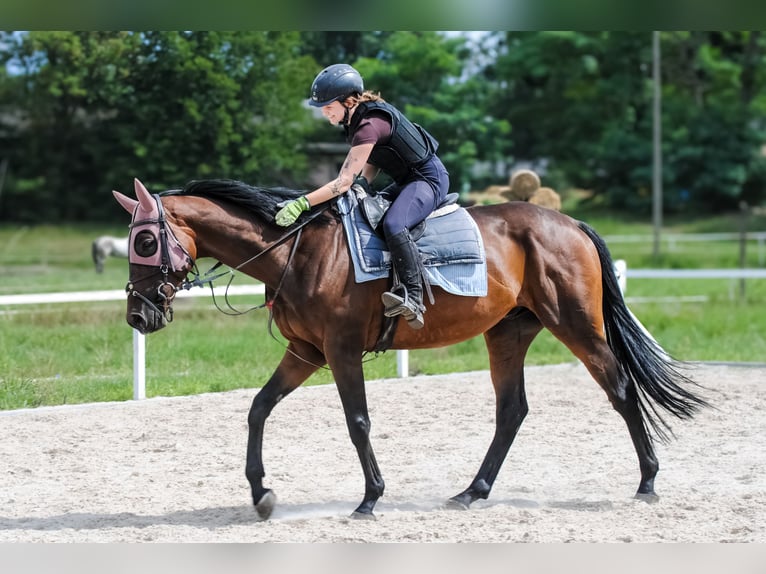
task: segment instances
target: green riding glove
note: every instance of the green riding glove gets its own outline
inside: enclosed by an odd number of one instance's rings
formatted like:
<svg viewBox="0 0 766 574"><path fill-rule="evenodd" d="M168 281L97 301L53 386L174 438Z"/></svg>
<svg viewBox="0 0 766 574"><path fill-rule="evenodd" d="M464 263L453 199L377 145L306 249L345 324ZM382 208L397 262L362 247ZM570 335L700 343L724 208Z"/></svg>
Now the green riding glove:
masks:
<svg viewBox="0 0 766 574"><path fill-rule="evenodd" d="M282 207L275 217L275 222L281 226L288 226L293 224L303 211L308 211L311 207L305 196L302 196L295 200L291 200L279 203L277 207Z"/></svg>

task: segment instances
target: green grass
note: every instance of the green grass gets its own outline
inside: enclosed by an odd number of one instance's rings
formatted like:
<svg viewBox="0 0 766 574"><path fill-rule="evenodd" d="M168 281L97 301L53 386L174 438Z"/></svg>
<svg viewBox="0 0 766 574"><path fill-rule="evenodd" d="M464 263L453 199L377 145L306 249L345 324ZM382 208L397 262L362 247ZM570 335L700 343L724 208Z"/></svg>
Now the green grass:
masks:
<svg viewBox="0 0 766 574"><path fill-rule="evenodd" d="M132 398L132 332L124 321L125 301L8 307L0 311L0 410L56 404L124 400ZM237 317L225 316L214 308L209 298L178 299L175 306L175 322L146 339L147 396L181 395L261 386L270 376L284 351L284 340L274 328L276 340L269 336L265 309ZM766 281L750 279L745 285L745 299L740 297L741 282L737 280L629 280L627 294L632 311L673 356L688 361L762 361L766 353ZM0 271L3 275L0 294L85 290L122 289L127 279L127 261L108 259L104 274L96 274L90 256L90 241L100 234L125 234L125 227L0 227ZM665 250L659 260L652 259L650 242L646 244L611 243L612 256L626 259L631 267L738 267L738 242L680 243ZM481 336L448 348L410 352L410 374L434 374L488 369L487 353ZM572 354L545 330L533 343L526 364L539 365L574 361ZM651 226L640 222L620 223L610 216L579 216L604 235L651 233ZM369 380L396 377L396 353L368 354L364 373ZM736 218L721 218L673 224L673 232L736 231ZM631 297L684 296L706 296L703 303L630 303ZM241 296L231 299L239 309L262 303L262 296ZM756 243L748 244L748 266L762 267ZM328 370L320 370L307 384L321 384L333 381ZM203 269L212 261L199 261Z"/></svg>
<svg viewBox="0 0 766 574"><path fill-rule="evenodd" d="M3 279L0 285L0 295L23 293L43 293L65 291L121 289L127 281L127 266L124 260L111 259L106 262L104 272L100 274L95 273L91 253L91 242L100 235L124 236L128 233L127 224L123 226L22 226L0 226L0 273Z"/></svg>

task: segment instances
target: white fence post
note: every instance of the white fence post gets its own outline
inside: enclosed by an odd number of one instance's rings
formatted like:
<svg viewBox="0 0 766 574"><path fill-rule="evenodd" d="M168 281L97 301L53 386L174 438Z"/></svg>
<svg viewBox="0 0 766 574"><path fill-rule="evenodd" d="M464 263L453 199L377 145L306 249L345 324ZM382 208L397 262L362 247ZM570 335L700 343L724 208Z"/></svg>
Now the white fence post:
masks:
<svg viewBox="0 0 766 574"><path fill-rule="evenodd" d="M397 350L397 377L402 378L409 376L409 371L408 350Z"/></svg>
<svg viewBox="0 0 766 574"><path fill-rule="evenodd" d="M616 277L622 294L624 295L627 285L627 265L626 261L622 259L617 259L619 260L615 260L613 265Z"/></svg>
<svg viewBox="0 0 766 574"><path fill-rule="evenodd" d="M133 400L141 400L146 398L145 358L145 335L134 329L133 330L133 392Z"/></svg>

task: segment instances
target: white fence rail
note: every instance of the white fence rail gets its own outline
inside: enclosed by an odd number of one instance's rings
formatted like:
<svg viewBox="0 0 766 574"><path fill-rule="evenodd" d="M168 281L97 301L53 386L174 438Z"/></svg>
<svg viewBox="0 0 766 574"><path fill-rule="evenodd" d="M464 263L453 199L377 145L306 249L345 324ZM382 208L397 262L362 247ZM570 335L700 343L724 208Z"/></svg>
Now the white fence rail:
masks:
<svg viewBox="0 0 766 574"><path fill-rule="evenodd" d="M6 306L111 301L126 299L126 294L124 290L101 290L97 291L65 292L0 295L0 308ZM146 369L145 336L133 329L133 399L138 400L146 398ZM255 285L216 287L213 291L215 296L257 295L265 292L264 285ZM397 350L397 376L401 378L408 376L409 370L408 350ZM194 289L187 291L179 291L176 297L181 298L210 296L210 289Z"/></svg>
<svg viewBox="0 0 766 574"><path fill-rule="evenodd" d="M720 233L662 233L661 239L671 244L686 242L717 241L735 241L743 239L743 234L738 232L724 232ZM607 243L633 243L637 242L652 243L654 236L649 234L632 234L630 235L604 235L603 238ZM744 239L749 240L754 240L760 243L766 242L766 231L759 232L744 232Z"/></svg>
<svg viewBox="0 0 766 574"><path fill-rule="evenodd" d="M766 279L766 269L745 268L741 269L629 269L623 260L616 260L615 267L621 289L625 291L627 278L677 279ZM0 307L8 306L120 300L126 297L124 290L109 290L107 291L92 291L30 294L0 295ZM145 336L133 329L133 340L134 400L145 399L146 380L145 375ZM214 296L223 296L228 292L229 296L239 295L264 294L264 285L243 286L219 287L214 288ZM397 350L397 376L401 378L409 375L408 350ZM189 291L178 292L178 298L210 296L210 289L194 289Z"/></svg>
<svg viewBox="0 0 766 574"><path fill-rule="evenodd" d="M748 268L742 268L738 269L627 269L627 278L676 279L761 279L766 278L766 269Z"/></svg>
<svg viewBox="0 0 766 574"><path fill-rule="evenodd" d="M103 290L99 291L66 292L8 295L0 295L0 306L11 305L24 305L31 304L35 305L55 303L90 302L121 300L126 298L126 292L122 290ZM227 290L230 296L237 295L264 294L264 285L232 286ZM210 296L210 289L195 289L187 291L180 291L176 294L178 298ZM214 292L215 296L224 296L227 291L226 287L215 287Z"/></svg>
<svg viewBox="0 0 766 574"><path fill-rule="evenodd" d="M99 291L66 292L8 295L0 296L0 306L53 304L58 303L89 302L95 302L121 300L126 298L125 290L103 290ZM146 369L145 336L133 329L133 400L140 400L146 398ZM215 287L214 296L262 294L266 291L263 285L246 285L245 286ZM210 289L195 289L187 291L178 291L177 297L182 298L210 296Z"/></svg>
<svg viewBox="0 0 766 574"><path fill-rule="evenodd" d="M748 242L757 241L757 251L758 265L763 266L766 262L766 231L742 231L740 232L700 233L663 233L660 237L661 241L667 244L671 251L675 251L680 243L727 241L737 241L744 246ZM619 243L643 243L647 245L653 244L654 236L649 234L633 234L629 235L604 235L603 238L607 245Z"/></svg>

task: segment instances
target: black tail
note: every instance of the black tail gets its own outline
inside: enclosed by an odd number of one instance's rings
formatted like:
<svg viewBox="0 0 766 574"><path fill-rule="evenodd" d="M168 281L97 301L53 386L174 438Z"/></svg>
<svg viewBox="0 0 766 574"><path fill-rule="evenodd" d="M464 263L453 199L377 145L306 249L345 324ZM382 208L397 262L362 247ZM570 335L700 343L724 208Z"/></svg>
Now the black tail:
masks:
<svg viewBox="0 0 766 574"><path fill-rule="evenodd" d="M689 419L702 408L710 406L707 401L686 389L682 385L699 386L679 371L682 364L672 359L656 341L648 335L626 306L614 270L612 258L603 239L585 223L579 222L579 226L593 242L597 250L602 268L603 298L603 312L607 341L621 368L624 376L634 383L645 426L649 425L658 438L665 443L673 433L671 427L662 417L656 406L681 419Z"/></svg>

